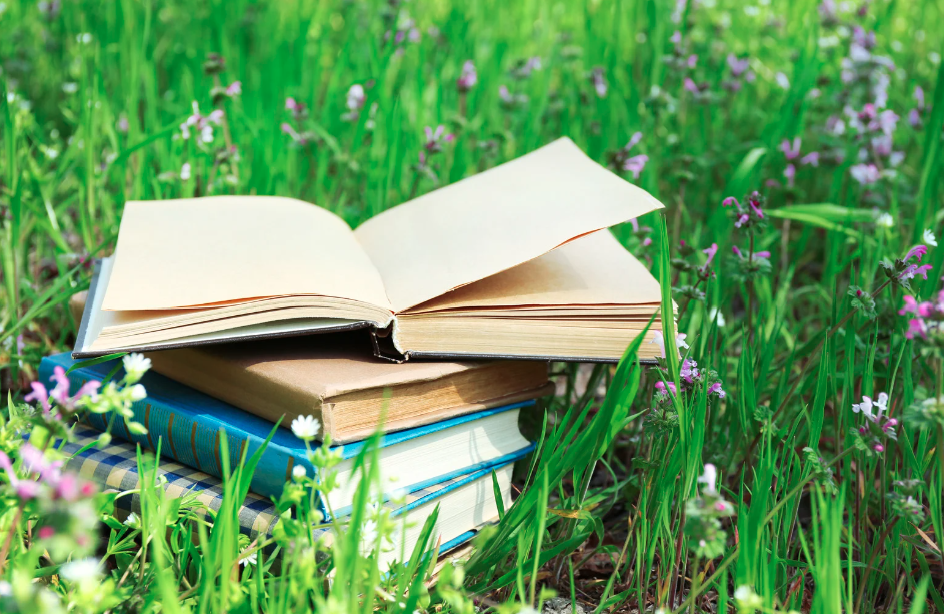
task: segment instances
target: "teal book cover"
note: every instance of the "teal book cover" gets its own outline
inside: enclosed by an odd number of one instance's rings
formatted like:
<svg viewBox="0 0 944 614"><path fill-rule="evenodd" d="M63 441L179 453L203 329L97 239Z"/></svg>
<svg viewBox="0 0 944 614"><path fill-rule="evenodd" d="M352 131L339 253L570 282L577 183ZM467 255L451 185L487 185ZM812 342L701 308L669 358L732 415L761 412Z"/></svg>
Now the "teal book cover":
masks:
<svg viewBox="0 0 944 614"><path fill-rule="evenodd" d="M134 420L146 426L147 435L134 435L126 428L123 420L118 416L89 414L88 425L102 432L111 425L110 432L114 436L153 450L160 448L162 457L219 478L224 467L222 455L225 449L230 467L235 466L244 453L248 457L261 447L274 427L272 423L153 372L147 372L141 382L147 390L147 397L133 404ZM308 460L305 444L287 428L278 427L263 453L250 485L252 491L265 497L278 497L296 465L302 465L311 475L316 471ZM89 380L103 381L117 366L116 380L123 376L118 359L68 370L78 363L67 352L43 358L39 370L40 381L48 382L56 366L66 370L74 391ZM490 409L415 428L387 434L381 438L380 447L388 447L500 413L533 405L533 400ZM501 465L524 456L534 446L528 446L496 458L492 458L421 481L401 484L397 490L413 492L460 475ZM355 457L364 447L363 441L335 446L345 460Z"/></svg>

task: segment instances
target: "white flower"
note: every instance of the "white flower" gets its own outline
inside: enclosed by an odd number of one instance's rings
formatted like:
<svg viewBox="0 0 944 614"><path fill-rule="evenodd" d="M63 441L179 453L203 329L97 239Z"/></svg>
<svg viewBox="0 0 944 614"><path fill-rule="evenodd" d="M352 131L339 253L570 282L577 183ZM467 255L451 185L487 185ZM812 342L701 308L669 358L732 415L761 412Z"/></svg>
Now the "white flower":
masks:
<svg viewBox="0 0 944 614"><path fill-rule="evenodd" d="M123 357L122 362L127 377L130 382L138 382L144 374L151 368L151 360L140 353L132 353Z"/></svg>
<svg viewBox="0 0 944 614"><path fill-rule="evenodd" d="M71 561L61 566L59 572L60 576L72 582L80 583L89 580L97 579L101 574L100 564L98 560L93 558L86 558L78 560Z"/></svg>
<svg viewBox="0 0 944 614"><path fill-rule="evenodd" d="M238 561L241 566L245 567L257 564L258 556L256 550L248 555L244 554L248 548L242 552L240 557Z"/></svg>
<svg viewBox="0 0 944 614"><path fill-rule="evenodd" d="M648 343L653 343L659 346L662 358L666 358L666 353L664 337L661 331L658 331L654 333L653 339ZM676 344L677 348L688 348L689 346L685 341L687 334L683 333L678 333L676 336Z"/></svg>
<svg viewBox="0 0 944 614"><path fill-rule="evenodd" d="M143 400L148 395L144 386L140 384L136 384L130 388L130 396L132 401L138 401Z"/></svg>
<svg viewBox="0 0 944 614"><path fill-rule="evenodd" d="M378 524L375 520L369 519L364 522L361 528L360 550L362 555L366 557L375 549L377 542L379 533L378 528Z"/></svg>
<svg viewBox="0 0 944 614"><path fill-rule="evenodd" d="M937 247L938 244L936 240L936 237L931 229L926 229L923 234L923 240L925 244L935 247Z"/></svg>
<svg viewBox="0 0 944 614"><path fill-rule="evenodd" d="M892 228L894 225L894 220L892 216L888 212L884 212L878 215L875 222L877 227L888 228Z"/></svg>
<svg viewBox="0 0 944 614"><path fill-rule="evenodd" d="M304 479L307 475L306 468L302 465L295 465L292 470L292 474L295 479L298 480Z"/></svg>
<svg viewBox="0 0 944 614"><path fill-rule="evenodd" d="M704 471L702 475L697 478L697 482L705 484L704 492L714 494L717 492L715 486L717 479L717 472L716 467L712 464L709 463L704 465Z"/></svg>
<svg viewBox="0 0 944 614"><path fill-rule="evenodd" d="M719 328L725 327L726 322L723 315L718 308L713 306L710 310L708 316L709 321L716 321Z"/></svg>
<svg viewBox="0 0 944 614"><path fill-rule="evenodd" d="M294 419L291 424L291 431L300 439L307 441L315 439L319 432L321 427L320 421L312 415L307 416L299 416Z"/></svg>
<svg viewBox="0 0 944 614"><path fill-rule="evenodd" d="M12 596L12 586L9 582L4 580L5 581L0 581L0 597L7 597Z"/></svg>
<svg viewBox="0 0 944 614"><path fill-rule="evenodd" d="M73 94L77 92L78 88L78 84L74 82L67 82L62 85L62 89L64 93L69 94Z"/></svg>
<svg viewBox="0 0 944 614"><path fill-rule="evenodd" d="M790 88L790 83L788 77L782 72L778 72L775 76L776 83L783 89L786 90Z"/></svg>
<svg viewBox="0 0 944 614"><path fill-rule="evenodd" d="M852 408L854 413L861 413L871 420L876 421L887 409L888 397L887 393L883 392L878 395L876 401L867 396L863 396L862 403L857 404L853 404ZM873 414L873 408L877 410Z"/></svg>
<svg viewBox="0 0 944 614"><path fill-rule="evenodd" d="M140 527L140 519L136 513L131 512L125 520L123 524L130 527L134 529Z"/></svg>
<svg viewBox="0 0 944 614"><path fill-rule="evenodd" d="M753 611L763 607L763 599L755 593L753 589L747 585L742 585L736 589L734 596L737 606L738 612L747 611Z"/></svg>
<svg viewBox="0 0 944 614"><path fill-rule="evenodd" d="M186 162L181 166L180 177L181 180L186 181L191 178L191 164L188 162Z"/></svg>

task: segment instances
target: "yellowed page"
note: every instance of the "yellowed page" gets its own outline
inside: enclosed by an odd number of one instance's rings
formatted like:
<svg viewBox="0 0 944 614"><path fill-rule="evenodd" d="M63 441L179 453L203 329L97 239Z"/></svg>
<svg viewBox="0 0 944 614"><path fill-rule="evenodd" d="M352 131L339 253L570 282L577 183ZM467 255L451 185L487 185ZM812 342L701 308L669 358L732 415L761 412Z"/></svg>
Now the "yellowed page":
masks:
<svg viewBox="0 0 944 614"><path fill-rule="evenodd" d="M333 213L311 204L288 198L265 196L222 196L188 199L128 202L125 207L115 254L115 261L103 303L104 310L159 310L247 300L262 297L297 295L318 295L347 298L390 309L380 276L345 222Z"/></svg>
<svg viewBox="0 0 944 614"><path fill-rule="evenodd" d="M663 206L655 198L592 161L570 139L562 138L525 156L420 197L375 216L356 229L354 233L379 271L394 309L397 313L459 287L531 260L579 236L626 221Z"/></svg>
<svg viewBox="0 0 944 614"><path fill-rule="evenodd" d="M661 296L659 284L646 267L619 243L609 230L602 230L571 241L560 247L528 262L463 287L406 311L403 315L407 318L410 314L474 307L500 308L504 307L546 305L571 306L625 305L648 304L652 307L646 310L651 313L659 302ZM528 311L520 313L522 317L536 314Z"/></svg>

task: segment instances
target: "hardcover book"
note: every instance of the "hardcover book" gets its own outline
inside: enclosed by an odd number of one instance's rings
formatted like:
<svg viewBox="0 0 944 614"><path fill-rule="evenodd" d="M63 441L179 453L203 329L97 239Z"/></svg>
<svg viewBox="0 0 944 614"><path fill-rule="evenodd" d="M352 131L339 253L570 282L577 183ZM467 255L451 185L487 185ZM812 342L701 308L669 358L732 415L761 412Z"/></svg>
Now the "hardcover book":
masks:
<svg viewBox="0 0 944 614"><path fill-rule="evenodd" d="M547 365L538 361L394 362L379 359L357 349L348 338L362 332L330 336L314 346L307 338L266 340L217 346L203 346L148 353L154 371L272 422L282 419L285 427L297 416L313 415L321 421L323 430L335 443L345 443L369 437L382 421L386 432L410 428L485 409L533 399L553 392L553 385L548 382ZM70 309L80 314L85 304L84 292L70 298Z"/></svg>
<svg viewBox="0 0 944 614"><path fill-rule="evenodd" d="M120 416L89 414L89 425L100 431L108 430L115 436L154 450L160 445L161 454L174 461L218 477L222 474L222 450L228 450L230 466L235 466L245 451L249 456L260 447L274 427L272 423L150 371L141 381L147 391L148 397L133 404L134 419L147 427L147 435L136 435L127 430ZM533 447L518 430L518 417L520 409L533 405L535 401L526 401L464 415L433 424L383 435L378 456L381 478L386 493L397 491L413 492L457 476L507 463L526 454ZM278 428L265 449L250 484L252 491L264 496L278 496L296 465L302 465L311 476L315 469L308 460L306 445L286 428ZM330 494L328 502L336 514L344 514L350 506L355 490L355 459L366 444L362 442L335 446L344 460L335 468L341 486ZM67 371L74 390L89 380L102 381L117 367L117 360L68 370L76 364L66 353L43 358L39 373L41 381L48 381L57 365ZM225 436L226 446L220 444Z"/></svg>
<svg viewBox="0 0 944 614"><path fill-rule="evenodd" d="M385 502L393 517L406 519L400 531L395 532L393 546L380 553L381 564L385 565L395 559L404 560L409 556L418 540L420 529L438 504L440 512L431 543L441 542L439 552L444 553L468 542L480 527L498 517L498 512L491 474L495 472L505 510L510 504L512 464L508 464L492 469L480 469L427 487L409 494L399 503ZM72 456L65 464L66 469L74 472L106 489L114 489L124 492L138 490L140 477L135 445L116 440L105 446L97 447L98 432L81 426L74 429L73 441L62 443L62 451ZM221 479L165 459L157 463L156 474L167 479L160 482L169 496L181 498L191 498L215 512L221 508L223 487ZM269 535L280 517L273 502L250 492L238 512L240 530L251 538ZM116 506L127 512L141 513L140 494L116 498Z"/></svg>
<svg viewBox="0 0 944 614"><path fill-rule="evenodd" d="M165 349L243 339L369 329L375 354L401 361L411 357L468 358L486 357L604 361L617 362L628 343L641 334L661 303L659 285L646 268L615 239L607 228L663 207L655 198L592 161L570 139L562 138L529 154L380 213L352 230L341 218L321 207L288 198L265 196L228 196L126 203L114 254L102 261L95 275L73 356L101 356L120 351ZM644 343L641 359L654 358L658 348ZM657 318L648 336L662 327Z"/></svg>

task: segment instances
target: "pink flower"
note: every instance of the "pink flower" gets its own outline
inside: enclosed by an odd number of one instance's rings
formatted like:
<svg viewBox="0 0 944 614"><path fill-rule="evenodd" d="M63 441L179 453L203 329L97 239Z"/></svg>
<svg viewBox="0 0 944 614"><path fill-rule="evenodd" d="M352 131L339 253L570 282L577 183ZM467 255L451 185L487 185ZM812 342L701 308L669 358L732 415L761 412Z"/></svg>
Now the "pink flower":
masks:
<svg viewBox="0 0 944 614"><path fill-rule="evenodd" d="M672 35L669 40L673 43L677 45L681 42L682 38L681 32L677 29Z"/></svg>
<svg viewBox="0 0 944 614"><path fill-rule="evenodd" d="M660 380L656 382L654 386L657 391L662 394L666 394L666 385L673 396L677 391L674 382L668 382L667 384Z"/></svg>
<svg viewBox="0 0 944 614"><path fill-rule="evenodd" d="M787 181L786 180L787 187L792 188L795 184L795 180L796 170L795 166L791 163L784 169L783 174Z"/></svg>
<svg viewBox="0 0 944 614"><path fill-rule="evenodd" d="M927 272L933 268L933 266L929 264L920 266L913 264L909 265L899 274L898 278L901 282L912 279L919 274L923 279L927 280Z"/></svg>
<svg viewBox="0 0 944 614"><path fill-rule="evenodd" d="M686 77L683 83L683 88L687 91L695 95L697 95L701 92L698 86L691 78Z"/></svg>
<svg viewBox="0 0 944 614"><path fill-rule="evenodd" d="M425 129L426 142L423 144L427 152L432 153L442 152L442 143L451 142L454 138L454 134L444 134L445 129L443 125L439 125L435 130L428 126Z"/></svg>
<svg viewBox="0 0 944 614"><path fill-rule="evenodd" d="M463 64L459 78L457 80L457 89L461 92L467 92L475 86L477 82L477 73L474 64L471 60L467 60Z"/></svg>
<svg viewBox="0 0 944 614"><path fill-rule="evenodd" d="M722 388L721 382L716 382L710 386L707 391L708 394L716 394L720 398L725 398L726 392Z"/></svg>
<svg viewBox="0 0 944 614"><path fill-rule="evenodd" d="M919 244L910 249L907 253L903 259L903 261L907 262L913 258L915 258L920 262L922 258L928 251L927 245Z"/></svg>
<svg viewBox="0 0 944 614"><path fill-rule="evenodd" d="M739 59L733 54L729 54L726 59L728 65L734 77L738 77L744 73L749 67L749 58Z"/></svg>
<svg viewBox="0 0 944 614"><path fill-rule="evenodd" d="M45 386L39 382L33 382L30 384L32 392L24 397L24 400L28 402L39 402L43 409L44 414L49 414L51 411L51 406L48 401L49 395Z"/></svg>
<svg viewBox="0 0 944 614"><path fill-rule="evenodd" d="M46 526L40 527L37 532L38 539L49 539L55 535L55 531L52 527Z"/></svg>
<svg viewBox="0 0 944 614"><path fill-rule="evenodd" d="M696 361L689 358L686 358L683 362L680 368L680 378L689 384L693 384L695 379L699 378L699 373Z"/></svg>
<svg viewBox="0 0 944 614"><path fill-rule="evenodd" d="M643 133L637 130L630 138L627 144L624 148L625 151L628 151L641 141L643 137Z"/></svg>
<svg viewBox="0 0 944 614"><path fill-rule="evenodd" d="M869 185L877 182L880 178L880 172L874 164L869 163L867 164L859 164L855 165L850 168L850 173L854 179L863 185Z"/></svg>
<svg viewBox="0 0 944 614"><path fill-rule="evenodd" d="M229 85L225 90L226 94L231 97L237 96L241 94L241 81L235 81Z"/></svg>
<svg viewBox="0 0 944 614"><path fill-rule="evenodd" d="M0 468L3 468L7 473L10 484L14 487L18 497L23 501L28 501L36 497L39 492L39 484L32 480L22 480L18 478L13 468L10 458L2 451L0 451Z"/></svg>
<svg viewBox="0 0 944 614"><path fill-rule="evenodd" d="M647 155L641 154L628 158L623 164L623 170L631 172L634 180L638 179L645 166L649 159Z"/></svg>
<svg viewBox="0 0 944 614"><path fill-rule="evenodd" d="M903 309L899 310L899 315L904 315L907 313L912 313L917 314L919 310L919 306L914 296L910 295L906 295L903 297L904 303Z"/></svg>
<svg viewBox="0 0 944 614"><path fill-rule="evenodd" d="M722 202L723 207L731 206L735 206L740 210L740 203L734 196L730 196L725 198Z"/></svg>
<svg viewBox="0 0 944 614"><path fill-rule="evenodd" d="M905 334L907 339L912 339L918 336L926 339L926 331L927 331L925 323L921 318L915 318L908 321L908 329Z"/></svg>
<svg viewBox="0 0 944 614"><path fill-rule="evenodd" d="M771 252L767 251L758 251L753 254L753 258L760 258L769 259L771 256Z"/></svg>
<svg viewBox="0 0 944 614"><path fill-rule="evenodd" d="M780 146L781 151L783 152L788 161L796 158L800 155L801 139L800 137L795 137L791 146L790 141L785 139Z"/></svg>
<svg viewBox="0 0 944 614"><path fill-rule="evenodd" d="M686 63L688 68L692 69L696 67L698 59L698 54L692 54L688 56Z"/></svg>
<svg viewBox="0 0 944 614"><path fill-rule="evenodd" d="M908 119L909 123L912 127L916 127L920 124L921 120L920 113L918 109L912 109L909 113Z"/></svg>
<svg viewBox="0 0 944 614"><path fill-rule="evenodd" d="M923 88L920 86L916 86L913 93L913 96L916 101L918 109L924 110L925 106L925 94Z"/></svg>
<svg viewBox="0 0 944 614"><path fill-rule="evenodd" d="M818 152L811 152L800 159L800 163L804 165L810 165L816 167L819 165L820 153Z"/></svg>
<svg viewBox="0 0 944 614"><path fill-rule="evenodd" d="M70 397L70 383L65 371L62 367L56 366L50 380L55 382L55 386L49 395L58 403L56 404L70 412L75 411L78 401L87 396L94 397L101 384L97 381L89 381L82 385L76 395Z"/></svg>
<svg viewBox="0 0 944 614"><path fill-rule="evenodd" d="M353 84L349 89L346 96L346 105L350 112L354 113L355 112L362 108L366 100L365 90L361 84Z"/></svg>
<svg viewBox="0 0 944 614"><path fill-rule="evenodd" d="M708 257L701 269L703 273L707 271L707 269L713 260L718 250L718 246L717 243L713 243L709 248L702 250Z"/></svg>

